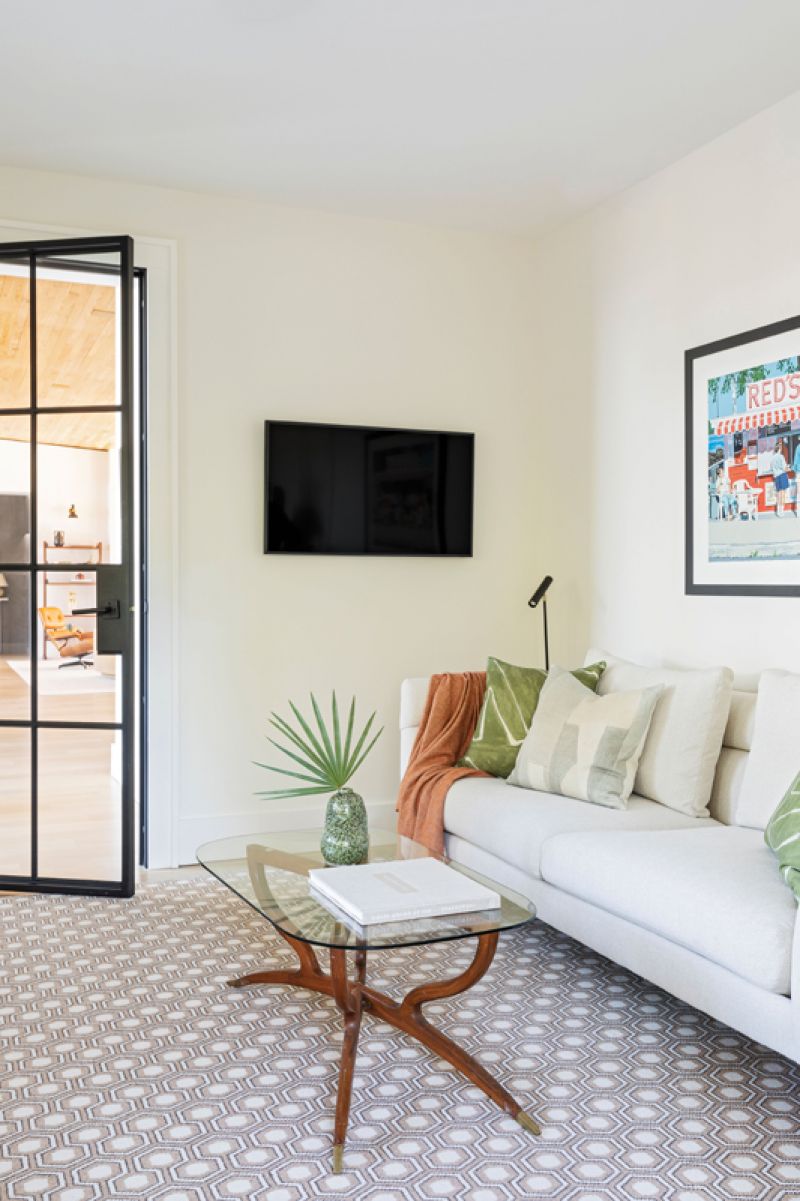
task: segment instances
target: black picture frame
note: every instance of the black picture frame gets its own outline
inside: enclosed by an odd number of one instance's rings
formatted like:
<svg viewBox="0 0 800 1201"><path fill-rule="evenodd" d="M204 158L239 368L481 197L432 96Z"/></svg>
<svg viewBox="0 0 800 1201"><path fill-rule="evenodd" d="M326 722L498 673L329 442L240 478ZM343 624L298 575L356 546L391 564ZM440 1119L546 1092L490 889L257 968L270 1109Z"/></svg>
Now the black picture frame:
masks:
<svg viewBox="0 0 800 1201"><path fill-rule="evenodd" d="M759 362L758 344L797 331L797 368L800 373L800 315L798 315L685 350L684 358L685 397L684 414L685 458L685 594L695 596L800 597L800 580L796 583L757 582L743 577L758 569L758 563L743 559L742 581L716 582L696 579L695 531L696 525L695 502L696 473L701 467L695 462L694 443L698 419L698 399L695 395L695 369L699 360L722 354L740 347L753 346L753 363ZM794 510L800 505L800 495L795 494ZM709 469L707 462L702 468L707 478ZM798 535L800 540L800 517L797 517ZM800 559L797 559L798 573L800 578ZM741 420L745 423L747 415L743 414ZM704 421L710 421L706 413ZM800 407L800 402L791 407Z"/></svg>

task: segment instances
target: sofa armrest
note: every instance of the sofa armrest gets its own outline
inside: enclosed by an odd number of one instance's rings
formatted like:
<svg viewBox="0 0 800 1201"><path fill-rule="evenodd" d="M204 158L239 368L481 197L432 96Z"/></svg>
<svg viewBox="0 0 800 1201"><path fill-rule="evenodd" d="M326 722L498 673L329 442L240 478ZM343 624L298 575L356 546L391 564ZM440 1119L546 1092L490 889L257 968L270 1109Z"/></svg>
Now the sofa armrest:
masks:
<svg viewBox="0 0 800 1201"><path fill-rule="evenodd" d="M795 922L790 973L790 1008L794 1045L792 1057L796 1062L800 1063L800 904L798 907Z"/></svg>
<svg viewBox="0 0 800 1201"><path fill-rule="evenodd" d="M796 1011L796 1023L798 1023L798 1043L800 1047L800 903L794 922L794 941L792 945L792 975L790 975L789 995Z"/></svg>
<svg viewBox="0 0 800 1201"><path fill-rule="evenodd" d="M419 724L423 713L428 691L430 677L415 677L406 679L401 683L400 712L400 777L404 774Z"/></svg>

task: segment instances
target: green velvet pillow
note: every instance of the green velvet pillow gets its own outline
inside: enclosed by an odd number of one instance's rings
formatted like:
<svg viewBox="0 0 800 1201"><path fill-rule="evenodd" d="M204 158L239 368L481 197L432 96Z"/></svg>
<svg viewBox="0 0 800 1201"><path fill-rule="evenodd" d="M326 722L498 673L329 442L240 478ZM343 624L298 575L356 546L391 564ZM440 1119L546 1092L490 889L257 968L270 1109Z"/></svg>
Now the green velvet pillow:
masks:
<svg viewBox="0 0 800 1201"><path fill-rule="evenodd" d="M494 658L488 658L486 692L472 741L458 765L474 768L502 778L508 777L515 765L519 749L529 730L547 674L544 670L515 666ZM595 692L606 665L604 661L576 670L571 673L585 686Z"/></svg>
<svg viewBox="0 0 800 1201"><path fill-rule="evenodd" d="M777 856L780 870L786 883L791 887L800 901L800 773L793 783L773 814L766 828L764 837L767 845Z"/></svg>

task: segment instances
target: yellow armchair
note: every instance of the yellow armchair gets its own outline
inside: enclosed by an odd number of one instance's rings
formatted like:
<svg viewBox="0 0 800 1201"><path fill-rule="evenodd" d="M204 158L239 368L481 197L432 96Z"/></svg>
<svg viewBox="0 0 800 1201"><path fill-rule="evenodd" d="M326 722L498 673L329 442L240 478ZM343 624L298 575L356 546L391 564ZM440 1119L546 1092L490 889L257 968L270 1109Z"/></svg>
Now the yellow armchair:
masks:
<svg viewBox="0 0 800 1201"><path fill-rule="evenodd" d="M87 657L92 654L94 647L93 632L68 627L63 611L56 606L45 606L38 609L47 642L56 647L60 656L70 661L59 664L59 668L75 666L92 667L92 661Z"/></svg>

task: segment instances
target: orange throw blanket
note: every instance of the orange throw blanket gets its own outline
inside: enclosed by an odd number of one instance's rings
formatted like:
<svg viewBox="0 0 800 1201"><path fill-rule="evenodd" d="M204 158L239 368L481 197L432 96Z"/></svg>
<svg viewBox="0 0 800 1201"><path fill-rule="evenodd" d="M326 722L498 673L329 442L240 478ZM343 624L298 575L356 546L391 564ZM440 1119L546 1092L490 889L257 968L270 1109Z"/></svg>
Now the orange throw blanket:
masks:
<svg viewBox="0 0 800 1201"><path fill-rule="evenodd" d="M446 794L453 783L463 777L488 774L471 768L453 766L467 750L476 726L485 691L486 677L484 672L438 674L431 677L426 703L397 800L398 832L417 841L436 854L444 853L444 810Z"/></svg>

